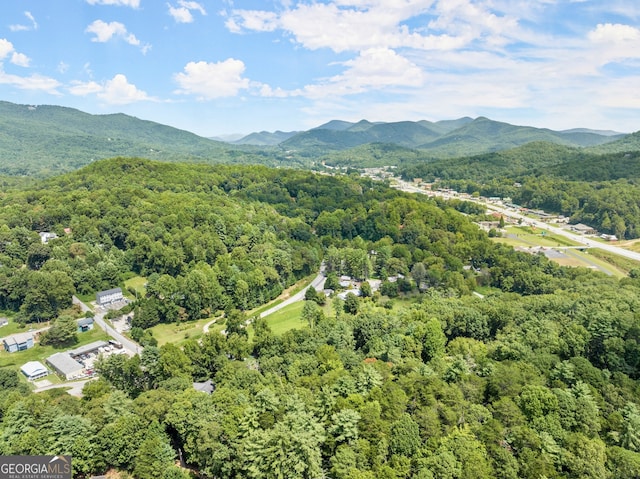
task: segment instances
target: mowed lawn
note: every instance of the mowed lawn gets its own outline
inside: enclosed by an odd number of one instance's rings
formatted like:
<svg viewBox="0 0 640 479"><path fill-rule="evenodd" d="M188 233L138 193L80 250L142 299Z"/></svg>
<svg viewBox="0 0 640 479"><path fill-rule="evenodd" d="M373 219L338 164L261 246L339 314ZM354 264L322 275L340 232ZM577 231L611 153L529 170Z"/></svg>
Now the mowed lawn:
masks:
<svg viewBox="0 0 640 479"><path fill-rule="evenodd" d="M298 301L270 315L265 318L274 335L279 336L292 329L300 329L307 327L307 323L302 318L302 312L305 301Z"/></svg>

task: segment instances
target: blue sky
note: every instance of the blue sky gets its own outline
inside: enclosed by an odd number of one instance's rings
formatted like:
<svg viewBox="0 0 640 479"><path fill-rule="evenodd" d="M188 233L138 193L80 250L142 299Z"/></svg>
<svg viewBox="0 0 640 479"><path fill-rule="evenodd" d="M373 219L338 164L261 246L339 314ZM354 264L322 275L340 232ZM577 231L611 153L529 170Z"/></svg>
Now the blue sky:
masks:
<svg viewBox="0 0 640 479"><path fill-rule="evenodd" d="M0 100L23 104L56 104L96 114L121 112L209 136L265 130L304 130L332 119L382 121L455 119L464 116L485 116L510 123L560 129L582 127L630 132L640 130L640 1L634 0L170 0L16 0L2 2L0 18Z"/></svg>

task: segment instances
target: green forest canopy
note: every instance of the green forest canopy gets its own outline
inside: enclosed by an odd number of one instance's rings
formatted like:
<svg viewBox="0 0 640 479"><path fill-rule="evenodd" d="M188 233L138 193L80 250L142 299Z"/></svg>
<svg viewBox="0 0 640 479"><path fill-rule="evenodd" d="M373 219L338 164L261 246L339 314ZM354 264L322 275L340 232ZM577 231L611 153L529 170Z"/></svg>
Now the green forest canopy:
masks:
<svg viewBox="0 0 640 479"><path fill-rule="evenodd" d="M618 280L593 271L560 267L541 256L525 254L492 242L465 217L444 202L408 195L367 180L257 167L166 164L136 159L116 159L96 163L75 173L4 191L0 197L0 298L3 308L16 310L23 321L53 318L69 293L111 287L132 273L150 277L148 294L136 304L136 317L149 321L183 321L226 308L229 320L227 336L213 332L183 345L146 346L141 357L114 356L97 364L102 378L86 385L81 401L58 391L28 394L13 370L0 370L0 454L72 454L76 478L116 469L140 478L186 478L192 471L209 478L440 478L629 478L640 475L639 344L640 281L633 278ZM243 325L245 309L270 299L299 276L316 271L324 258L333 273L382 278L385 291L347 304L335 299L331 313L309 307L313 326L274 336L265 320L254 320L251 341ZM415 305L399 310L388 308L390 296L414 294ZM193 390L191 382L211 379L216 388L211 395ZM481 299L470 294L477 284L489 285L496 292ZM54 231L60 236L43 246L37 231ZM190 470L175 466L178 449ZM66 291L50 290L59 282ZM383 281L401 273L397 282Z"/></svg>

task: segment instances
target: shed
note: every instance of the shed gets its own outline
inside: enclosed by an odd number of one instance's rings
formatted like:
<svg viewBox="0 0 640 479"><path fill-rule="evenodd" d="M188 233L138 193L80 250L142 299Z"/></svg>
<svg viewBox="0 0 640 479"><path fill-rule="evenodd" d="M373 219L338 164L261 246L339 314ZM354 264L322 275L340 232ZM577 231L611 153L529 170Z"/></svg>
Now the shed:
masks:
<svg viewBox="0 0 640 479"><path fill-rule="evenodd" d="M27 378L29 380L33 381L41 378L46 376L50 373L43 364L38 361L31 361L26 363L21 367L21 371Z"/></svg>
<svg viewBox="0 0 640 479"><path fill-rule="evenodd" d="M84 366L80 363L71 357L70 353L64 352L60 352L48 357L46 361L56 372L67 380L75 379L84 376Z"/></svg>
<svg viewBox="0 0 640 479"><path fill-rule="evenodd" d="M7 337L3 339L3 344L6 351L10 353L29 349L34 346L34 341L33 334L29 332L24 333L18 333Z"/></svg>
<svg viewBox="0 0 640 479"><path fill-rule="evenodd" d="M93 329L94 325L94 319L91 317L86 317L88 318L84 318L77 320L78 330L78 332L85 332L90 330Z"/></svg>
<svg viewBox="0 0 640 479"><path fill-rule="evenodd" d="M0 327L2 327L8 325L9 322L7 318L5 317L1 317L0 320Z"/></svg>

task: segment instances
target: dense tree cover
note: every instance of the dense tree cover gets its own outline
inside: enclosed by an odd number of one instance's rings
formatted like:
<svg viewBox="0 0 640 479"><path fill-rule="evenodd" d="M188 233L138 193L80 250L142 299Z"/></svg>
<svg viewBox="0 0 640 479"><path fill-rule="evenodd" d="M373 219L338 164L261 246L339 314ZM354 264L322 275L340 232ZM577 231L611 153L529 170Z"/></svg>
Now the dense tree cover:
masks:
<svg viewBox="0 0 640 479"><path fill-rule="evenodd" d="M191 470L206 478L562 478L631 478L640 475L640 327L640 279L630 278L621 281L584 269L563 269L542 256L528 255L494 243L446 203L406 195L363 180L314 176L305 172L236 167L192 167L115 159L49 182L39 188L12 192L13 201L2 198L6 225L2 263L4 304L27 313L22 296L11 296L15 287L54 272L66 275L70 289L82 287L75 273L116 280L133 271L148 275L148 294L137 303L138 332L151 323L200 316L223 306L227 311L227 334L210 333L181 345L146 346L141 356L114 355L97 363L100 379L87 384L81 401L60 392L26 394L12 373L0 371L0 454L72 454L77 478L115 468L139 478L186 478ZM333 282L342 274L383 279L380 292L334 300L322 310L310 293L299 329L276 337L265 319L253 318L249 335L243 309L270 296L269 288L317 270L322 257ZM50 256L37 270L26 266L30 247L40 241L35 232L43 222L61 237L49 242ZM393 310L387 297L415 296L414 305ZM479 282L496 291L483 299L467 294ZM194 390L191 382L212 380L216 390L210 395ZM40 294L30 303L54 310ZM68 237L61 228L69 223L73 232ZM265 283L254 280L262 270Z"/></svg>
<svg viewBox="0 0 640 479"><path fill-rule="evenodd" d="M437 162L411 166L401 171L405 178L420 177L430 180L439 179L439 183L465 193L478 193L485 196L500 196L512 198L515 203L527 207L565 215L575 223L585 223L604 233L614 234L620 238L636 238L640 236L639 209L640 196L638 151L597 155L580 150L545 144L532 144L509 151L477 156L448 162Z"/></svg>
<svg viewBox="0 0 640 479"><path fill-rule="evenodd" d="M431 292L413 306L395 313L369 299L358 299L358 310L328 316L321 312L314 327L273 336L265 320L256 320L254 339L210 333L179 348L169 344L159 348L147 347L141 357L113 356L97 365L103 378L87 385L82 401L54 392L35 396L12 391L18 383L7 378L0 406L0 454L36 454L54 450L73 454L76 475L114 468L130 471L136 478L187 477L188 470L173 465L178 456L203 477L296 478L330 477L343 478L413 477L492 478L633 478L640 474L639 335L637 316L639 283L635 280L618 281L582 270L564 281L566 289L526 296L515 293L502 293L480 298ZM211 396L193 389L191 381L211 378L216 386Z"/></svg>
<svg viewBox="0 0 640 479"><path fill-rule="evenodd" d="M147 294L137 302L134 326L145 329L158 323L201 318L222 310L237 308L246 310L265 303L301 277L317 272L326 249L328 270L361 278L409 273L417 262L430 269L429 286L454 289L467 281L466 291L473 287L473 279L462 269L470 260L475 243L486 243L486 239L476 228L446 205L423 198L410 198L373 181L344 177L328 177L292 170L278 170L256 167L159 164L145 160L119 159L97 163L76 173L51 179L31 187L8 189L0 195L0 221L0 307L19 311L21 321L51 320L69 303L73 292L84 294L115 287L127 276L138 274L147 277ZM37 232L52 231L59 236L43 245Z"/></svg>

